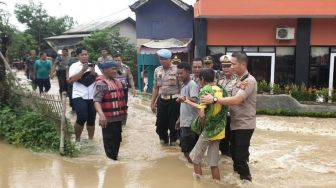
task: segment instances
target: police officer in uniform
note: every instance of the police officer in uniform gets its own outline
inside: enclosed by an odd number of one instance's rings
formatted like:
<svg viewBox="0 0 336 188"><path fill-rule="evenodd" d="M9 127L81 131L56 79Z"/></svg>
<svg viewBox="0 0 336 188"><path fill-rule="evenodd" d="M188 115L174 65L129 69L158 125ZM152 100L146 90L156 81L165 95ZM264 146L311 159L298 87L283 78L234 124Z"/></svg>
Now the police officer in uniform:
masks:
<svg viewBox="0 0 336 188"><path fill-rule="evenodd" d="M113 59L118 65L118 74L117 79L122 82L122 84L124 85L124 89L126 100L126 104L128 100L128 89L131 88L133 96L136 96L136 90L134 82L132 73L129 67L122 62L122 57L121 53L117 51L113 55Z"/></svg>
<svg viewBox="0 0 336 188"><path fill-rule="evenodd" d="M227 55L224 55L220 57L220 61L223 73L223 77L219 79L218 84L221 87L227 92L229 97L233 95L232 94L233 88L237 80L237 76L233 73L233 71L231 67L231 63L230 59L231 57ZM226 124L225 133L225 138L221 140L219 147L220 150L223 156L224 155L231 156L230 151L230 130L231 132L230 126L230 122L231 122L230 118L230 114L228 111L228 116Z"/></svg>
<svg viewBox="0 0 336 188"><path fill-rule="evenodd" d="M203 59L204 65L203 69L204 68L213 69L215 73L215 81L217 84L220 78L220 72L219 70L215 70L214 67L214 60L211 56L207 56Z"/></svg>
<svg viewBox="0 0 336 188"><path fill-rule="evenodd" d="M154 79L152 96L151 101L151 108L154 113L157 112L156 131L160 139L160 143L163 145L168 145L175 146L177 138L177 132L175 129L175 124L179 116L179 112L180 106L176 100L179 95L180 91L180 84L178 80L177 73L177 66L172 64L171 60L172 52L166 49L162 49L157 51L157 55L158 55L161 66L157 67L154 72ZM169 131L169 137L168 134L168 129Z"/></svg>
<svg viewBox="0 0 336 188"><path fill-rule="evenodd" d="M231 97L218 98L208 95L201 97L200 102L207 104L216 103L222 105L230 106L231 122L230 128L231 128L230 136L231 148L231 152L233 163L233 168L240 176L242 183L252 181L251 173L249 167L248 161L250 153L249 154L249 149L251 141L251 138L256 127L256 117L257 83L256 79L248 72L247 68L248 58L245 52L233 52L231 59L232 66L231 66L238 78L233 88ZM244 82L248 85L243 86Z"/></svg>

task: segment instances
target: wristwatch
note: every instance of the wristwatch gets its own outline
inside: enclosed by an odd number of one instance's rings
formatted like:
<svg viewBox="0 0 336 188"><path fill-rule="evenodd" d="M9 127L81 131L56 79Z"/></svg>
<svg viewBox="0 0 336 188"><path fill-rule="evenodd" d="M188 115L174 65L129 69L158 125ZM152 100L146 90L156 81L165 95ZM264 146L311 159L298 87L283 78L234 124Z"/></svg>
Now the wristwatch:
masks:
<svg viewBox="0 0 336 188"><path fill-rule="evenodd" d="M213 103L217 103L218 99L219 98L215 97L213 99Z"/></svg>

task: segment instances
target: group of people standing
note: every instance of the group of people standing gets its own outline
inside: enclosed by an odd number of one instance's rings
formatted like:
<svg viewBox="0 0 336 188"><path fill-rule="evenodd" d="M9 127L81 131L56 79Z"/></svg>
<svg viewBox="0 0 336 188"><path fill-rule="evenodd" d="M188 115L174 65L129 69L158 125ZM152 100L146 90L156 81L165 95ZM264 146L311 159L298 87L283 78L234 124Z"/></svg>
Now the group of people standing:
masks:
<svg viewBox="0 0 336 188"><path fill-rule="evenodd" d="M203 59L198 58L194 59L192 63L182 62L175 65L172 62L172 52L166 49L162 49L156 52L161 65L154 70L154 83L151 101L151 108L153 112L157 114L156 127L156 131L162 145L168 145L172 146L176 145L176 141L179 137L182 152L188 161L194 165L194 171L196 178L202 175L201 161L207 150L208 164L210 165L213 179L220 180L220 175L218 166L219 156L219 150L224 155L231 157L233 161L233 170L239 174L241 180L245 182L252 181L251 173L248 165L250 141L256 125L256 105L257 83L254 77L247 71L248 56L243 52L234 52L231 56L227 55L223 55L220 59L222 71L213 70L213 60L209 55Z"/></svg>
<svg viewBox="0 0 336 188"><path fill-rule="evenodd" d="M183 153L187 160L194 165L194 171L196 178L202 175L201 163L206 150L213 179L220 180L220 175L218 166L219 156L219 150L224 155L230 156L233 161L233 170L238 173L242 181L252 181L251 173L248 166L250 141L256 125L256 105L257 83L255 79L247 70L248 56L243 52L234 52L231 56L225 55L220 58L222 71L213 70L213 60L209 55L203 59L197 58L190 63L178 61L172 57L172 51L165 49L156 51L161 65L154 70L154 80L151 101L151 110L157 114L156 129L161 144L165 146L175 146L178 139ZM46 53L41 52L39 60L36 56L36 51L32 51L26 63L26 72L29 79L35 80L41 92L47 92L50 88L50 80L56 73L59 83L60 93L66 91L71 98L70 102L77 116L75 127L75 140L79 144L85 123L90 141L94 136L96 116L97 112L99 116L99 124L102 128L104 147L107 157L117 161L121 139L122 125L126 123L127 115L128 88L131 88L134 96L136 95L133 77L129 68L122 63L122 55L118 52L114 53L112 58L106 49L101 49L101 56L96 64L90 63L88 51L84 48L77 48L76 53L76 59L68 56L68 49L62 49L62 55L57 57L53 65L46 58Z"/></svg>
<svg viewBox="0 0 336 188"><path fill-rule="evenodd" d="M27 78L31 80L38 85L40 89L40 93L47 92L50 88L50 79L57 75L59 86L59 93L67 92L70 100L70 105L76 114L75 131L75 137L76 145L79 149L81 145L81 137L85 124L88 134L89 141L94 139L96 115L98 112L99 118L99 124L102 128L104 147L106 155L113 160L117 160L121 139L121 126L126 123L127 113L128 88L131 88L134 96L136 93L133 77L129 68L122 61L122 56L120 52L115 52L112 57L108 55L107 50L101 49L101 56L95 64L89 62L89 56L88 51L84 48L79 48L72 52L71 57L68 56L68 49L64 48L61 55L55 58L54 63L46 59L47 54L41 51L39 60L36 56L36 51L32 49L31 55L26 61L26 72Z"/></svg>

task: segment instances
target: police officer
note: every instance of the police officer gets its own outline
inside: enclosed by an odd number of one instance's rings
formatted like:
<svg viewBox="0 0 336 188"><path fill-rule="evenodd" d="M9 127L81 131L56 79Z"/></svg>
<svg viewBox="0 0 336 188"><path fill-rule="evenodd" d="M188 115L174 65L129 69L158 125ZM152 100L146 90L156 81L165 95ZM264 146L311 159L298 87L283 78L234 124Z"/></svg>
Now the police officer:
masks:
<svg viewBox="0 0 336 188"><path fill-rule="evenodd" d="M124 86L124 90L126 99L126 104L128 100L128 89L131 88L133 96L136 96L136 90L134 82L132 73L129 67L122 62L122 57L121 53L117 51L113 55L113 60L117 63L118 67L118 74L117 79L122 82Z"/></svg>
<svg viewBox="0 0 336 188"><path fill-rule="evenodd" d="M224 55L220 57L220 61L223 74L223 77L219 79L218 84L220 86L227 92L229 97L232 96L232 92L235 82L236 84L237 77L233 72L232 68L231 67L231 63L230 59L231 57L227 55ZM230 118L230 114L228 111L228 116L226 124L225 133L225 138L221 140L219 147L220 150L223 156L224 155L231 156L230 151L230 130L231 132L230 126L230 122L231 122Z"/></svg>
<svg viewBox="0 0 336 188"><path fill-rule="evenodd" d="M252 181L252 178L248 163L250 142L255 128L256 128L256 113L257 83L254 77L248 72L247 67L248 59L247 55L243 52L233 52L231 60L232 65L231 66L238 77L237 81L234 86L232 92L232 97L218 98L208 95L205 96L200 99L201 102L207 104L215 103L223 105L230 105L231 123L231 140L231 151L233 162L233 166L234 170L240 175L240 179L244 182L248 181ZM243 88L242 84L246 81L247 86Z"/></svg>
<svg viewBox="0 0 336 188"><path fill-rule="evenodd" d="M220 76L220 72L219 70L215 70L214 67L214 60L211 56L207 56L203 59L204 65L203 69L204 68L213 69L215 72L215 82L218 83Z"/></svg>
<svg viewBox="0 0 336 188"><path fill-rule="evenodd" d="M177 66L172 64L171 60L172 52L166 49L162 49L157 51L157 55L158 55L161 66L157 67L154 72L154 79L152 96L151 101L151 108L154 113L157 111L157 115L156 126L157 126L156 131L159 136L161 145L166 145L170 144L172 146L176 145L177 133L175 129L175 124L178 118L179 114L180 105L176 100L179 95L180 91L180 84L178 80L177 73ZM168 129L169 131L169 138L168 135Z"/></svg>

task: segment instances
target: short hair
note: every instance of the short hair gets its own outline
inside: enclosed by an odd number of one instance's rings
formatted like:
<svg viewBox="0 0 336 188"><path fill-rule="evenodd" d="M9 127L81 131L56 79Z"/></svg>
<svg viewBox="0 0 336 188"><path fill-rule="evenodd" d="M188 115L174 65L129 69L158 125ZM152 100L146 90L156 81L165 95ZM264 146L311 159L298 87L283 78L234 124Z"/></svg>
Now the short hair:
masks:
<svg viewBox="0 0 336 188"><path fill-rule="evenodd" d="M62 51L64 51L68 52L68 48L63 48Z"/></svg>
<svg viewBox="0 0 336 188"><path fill-rule="evenodd" d="M121 53L118 51L117 51L113 53L113 58L122 57Z"/></svg>
<svg viewBox="0 0 336 188"><path fill-rule="evenodd" d="M246 64L247 66L248 62L248 57L246 53L244 52L233 52L231 56L237 58L237 61L242 64Z"/></svg>
<svg viewBox="0 0 336 188"><path fill-rule="evenodd" d="M182 62L182 63L177 64L177 68L179 69L183 69L187 71L189 74L191 71L191 65L190 64L186 62Z"/></svg>
<svg viewBox="0 0 336 188"><path fill-rule="evenodd" d="M39 53L39 55L40 57L45 54L47 55L47 53L43 51Z"/></svg>
<svg viewBox="0 0 336 188"><path fill-rule="evenodd" d="M192 64L194 61L201 61L203 65L203 59L201 58L195 58L192 60Z"/></svg>
<svg viewBox="0 0 336 188"><path fill-rule="evenodd" d="M76 51L76 55L80 55L78 54L82 53L83 50L87 51L87 49L83 47L79 47L81 48L77 48Z"/></svg>
<svg viewBox="0 0 336 188"><path fill-rule="evenodd" d="M214 82L215 78L215 73L213 69L212 69L204 68L206 69L202 69L200 72L199 78L204 80L207 84L208 83Z"/></svg>

